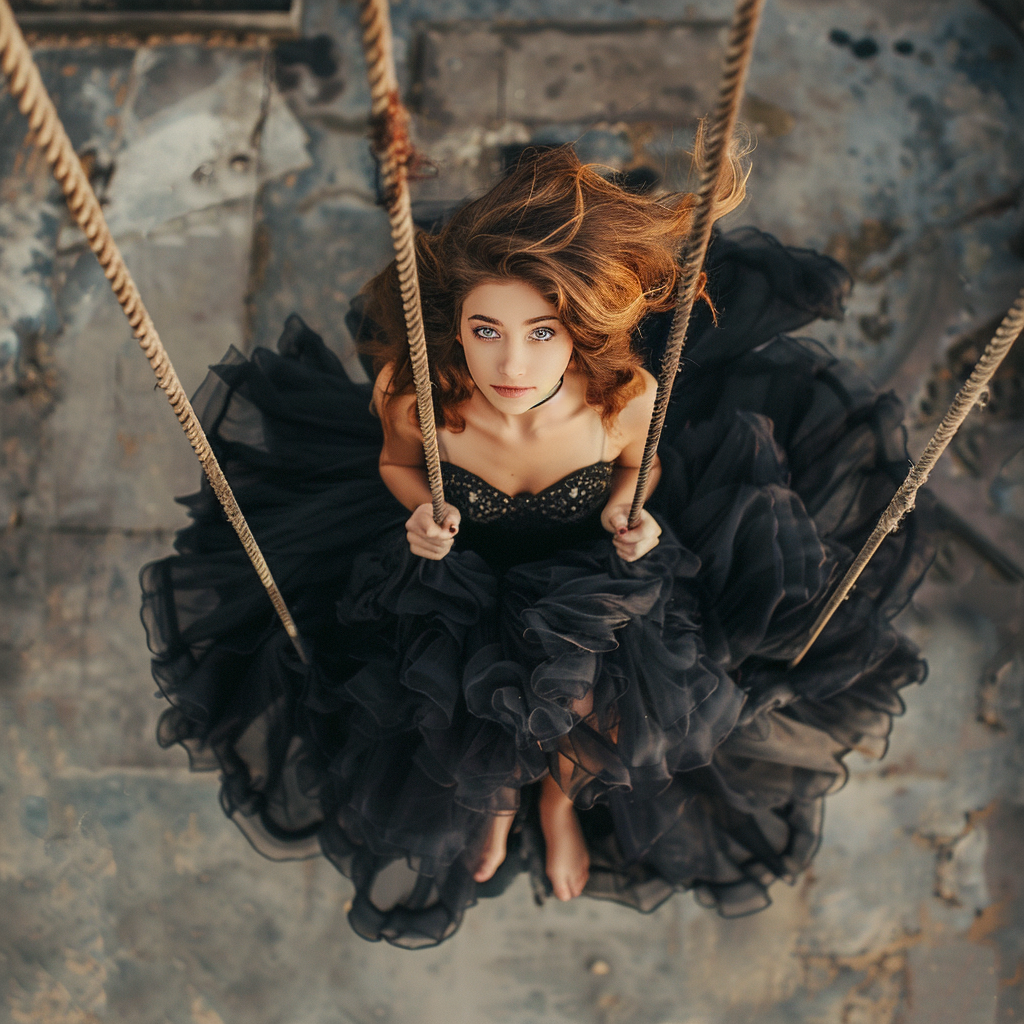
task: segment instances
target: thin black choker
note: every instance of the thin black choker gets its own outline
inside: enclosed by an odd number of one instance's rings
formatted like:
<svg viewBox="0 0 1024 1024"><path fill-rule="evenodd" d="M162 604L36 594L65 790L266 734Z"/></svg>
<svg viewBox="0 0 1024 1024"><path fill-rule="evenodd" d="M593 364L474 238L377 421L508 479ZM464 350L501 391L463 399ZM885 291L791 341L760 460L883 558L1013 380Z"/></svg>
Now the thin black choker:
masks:
<svg viewBox="0 0 1024 1024"><path fill-rule="evenodd" d="M526 411L530 411L539 407L554 397L558 393L562 386L564 379L564 373L550 393Z"/></svg>

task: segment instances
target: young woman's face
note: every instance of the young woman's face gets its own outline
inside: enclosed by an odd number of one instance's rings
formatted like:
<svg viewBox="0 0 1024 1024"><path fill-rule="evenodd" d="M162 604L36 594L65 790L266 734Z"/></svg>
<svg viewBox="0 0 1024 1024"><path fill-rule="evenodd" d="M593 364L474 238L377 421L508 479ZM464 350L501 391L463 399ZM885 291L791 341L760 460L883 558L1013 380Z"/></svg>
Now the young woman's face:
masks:
<svg viewBox="0 0 1024 1024"><path fill-rule="evenodd" d="M499 411L508 414L519 414L527 411L546 397L556 388L572 357L573 343L567 330L559 321L556 309L532 286L517 279L481 283L466 296L462 310L459 336L470 373L479 391Z"/></svg>

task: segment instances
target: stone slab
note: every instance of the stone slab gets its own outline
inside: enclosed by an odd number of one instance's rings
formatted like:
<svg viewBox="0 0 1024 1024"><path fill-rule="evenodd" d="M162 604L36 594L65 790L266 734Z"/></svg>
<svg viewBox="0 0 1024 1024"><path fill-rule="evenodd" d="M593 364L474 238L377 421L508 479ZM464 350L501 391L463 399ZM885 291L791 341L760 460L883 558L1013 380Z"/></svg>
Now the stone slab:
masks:
<svg viewBox="0 0 1024 1024"><path fill-rule="evenodd" d="M675 125L690 125L713 105L724 43L721 23L637 24L592 24L570 28L513 28L499 24L491 28L462 24L428 28L416 42L419 76L411 86L419 113L427 122L448 128L510 120L529 124L559 122L669 122Z"/></svg>
<svg viewBox="0 0 1024 1024"><path fill-rule="evenodd" d="M151 677L145 633L139 618L139 570L144 563L170 554L171 535L166 532L63 532L22 527L2 538L6 585L0 597L0 648L8 652L0 671L0 698L5 724L41 741L37 752L51 771L125 768L184 767L181 756L162 751L155 743L156 720L165 706Z"/></svg>
<svg viewBox="0 0 1024 1024"><path fill-rule="evenodd" d="M322 127L310 125L311 167L268 185L260 196L260 222L256 239L251 301L248 310L247 343L274 347L286 316L297 311L342 359L348 371L360 380L362 375L344 320L350 301L370 276L394 257L386 213L375 205L374 164L362 135L325 132Z"/></svg>
<svg viewBox="0 0 1024 1024"><path fill-rule="evenodd" d="M997 996L996 957L994 950L966 942L953 942L940 946L917 946L910 951L910 986L909 1011L904 1018L907 1024L995 1024Z"/></svg>
<svg viewBox="0 0 1024 1024"><path fill-rule="evenodd" d="M108 189L106 216L115 237L130 232L144 233L158 225L197 210L255 195L257 162L253 135L262 112L264 85L263 58L257 55L226 53L197 46L139 50L136 59L133 88L123 129L123 139Z"/></svg>
<svg viewBox="0 0 1024 1024"><path fill-rule="evenodd" d="M6 90L0 93L0 134L5 140L0 153L0 383L11 385L23 371L35 340L51 338L60 327L50 282L58 230L65 211L60 191L40 153L30 144L26 120ZM73 53L58 51L36 51L35 58L45 87L58 110L73 145L101 177L107 153L114 144L119 115L130 74L133 51L123 48L90 46Z"/></svg>
<svg viewBox="0 0 1024 1024"><path fill-rule="evenodd" d="M178 528L185 520L173 497L196 490L199 473L194 456L129 327L91 251L80 251L61 258L60 312L66 330L54 353L61 398L47 424L48 453L39 468L35 491L23 511L27 523L82 528L151 530ZM190 394L230 345L243 345L243 316L251 239L251 209L244 204L210 215L199 213L146 240L125 240L123 253L185 388Z"/></svg>

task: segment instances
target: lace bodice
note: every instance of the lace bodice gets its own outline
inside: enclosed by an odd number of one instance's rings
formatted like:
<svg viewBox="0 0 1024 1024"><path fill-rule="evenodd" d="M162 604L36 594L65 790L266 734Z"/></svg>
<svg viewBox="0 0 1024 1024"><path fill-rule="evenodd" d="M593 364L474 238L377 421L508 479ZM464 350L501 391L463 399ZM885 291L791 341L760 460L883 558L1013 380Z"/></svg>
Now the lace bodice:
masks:
<svg viewBox="0 0 1024 1024"><path fill-rule="evenodd" d="M464 519L483 524L503 521L509 525L524 526L531 520L559 523L573 523L583 520L605 504L610 492L613 462L597 462L573 472L536 494L525 492L512 496L494 487L475 474L451 463L442 463L442 475L446 499L459 509Z"/></svg>
<svg viewBox="0 0 1024 1024"><path fill-rule="evenodd" d="M494 487L476 475L453 464L441 463L446 500L458 508L463 517L455 547L476 551L497 570L503 571L514 565L550 557L561 551L608 536L600 526L600 515L610 495L613 463L598 462L573 472L536 494L526 493L510 495Z"/></svg>

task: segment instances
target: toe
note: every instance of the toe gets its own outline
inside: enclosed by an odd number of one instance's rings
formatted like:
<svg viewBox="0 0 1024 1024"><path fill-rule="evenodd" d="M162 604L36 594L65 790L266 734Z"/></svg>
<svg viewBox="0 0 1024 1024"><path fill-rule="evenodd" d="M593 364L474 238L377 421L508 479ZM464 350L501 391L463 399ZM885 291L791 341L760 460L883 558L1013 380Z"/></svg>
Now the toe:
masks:
<svg viewBox="0 0 1024 1024"><path fill-rule="evenodd" d="M487 854L479 865L473 876L474 880L478 882L484 882L489 880L494 874L500 864L500 860L493 854Z"/></svg>

